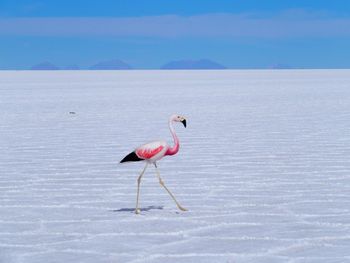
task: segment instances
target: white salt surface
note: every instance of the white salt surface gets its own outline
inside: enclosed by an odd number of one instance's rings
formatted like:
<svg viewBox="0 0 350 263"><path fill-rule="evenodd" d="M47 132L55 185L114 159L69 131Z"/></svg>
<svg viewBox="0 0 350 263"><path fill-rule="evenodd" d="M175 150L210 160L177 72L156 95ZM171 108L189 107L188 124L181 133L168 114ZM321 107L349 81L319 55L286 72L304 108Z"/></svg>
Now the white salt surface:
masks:
<svg viewBox="0 0 350 263"><path fill-rule="evenodd" d="M224 262L228 263L273 262L307 263L314 262L350 262L350 70L258 71L227 71L118 71L0 72L0 262L23 262L27 263L76 262L92 263L107 262L187 262ZM180 124L175 127L181 142L179 155L164 158L159 164L161 174L165 182L188 212L178 211L172 200L158 184L153 166L146 172L141 189L141 215L134 215L137 175L143 167L142 163L119 165L118 161L137 146L155 139L165 139L172 143L167 124L168 117L173 113L186 115L189 127L185 130Z"/></svg>

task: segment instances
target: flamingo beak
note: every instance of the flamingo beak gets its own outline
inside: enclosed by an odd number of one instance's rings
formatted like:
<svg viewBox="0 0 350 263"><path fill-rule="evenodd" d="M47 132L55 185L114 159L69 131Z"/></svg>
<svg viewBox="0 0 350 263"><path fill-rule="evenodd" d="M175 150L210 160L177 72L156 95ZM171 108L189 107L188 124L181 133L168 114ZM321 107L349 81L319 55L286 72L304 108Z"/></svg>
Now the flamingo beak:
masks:
<svg viewBox="0 0 350 263"><path fill-rule="evenodd" d="M185 119L181 121L185 128L186 128L186 119Z"/></svg>

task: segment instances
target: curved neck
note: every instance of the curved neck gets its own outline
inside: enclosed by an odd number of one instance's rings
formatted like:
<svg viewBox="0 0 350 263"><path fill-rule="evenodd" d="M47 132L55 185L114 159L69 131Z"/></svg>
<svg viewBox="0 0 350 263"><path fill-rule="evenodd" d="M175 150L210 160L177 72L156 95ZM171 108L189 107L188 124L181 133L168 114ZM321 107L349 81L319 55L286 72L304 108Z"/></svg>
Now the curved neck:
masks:
<svg viewBox="0 0 350 263"><path fill-rule="evenodd" d="M172 120L169 120L169 128L174 140L174 146L169 148L166 153L166 155L172 155L176 154L179 150L180 144L179 145L179 140L176 134L174 129Z"/></svg>

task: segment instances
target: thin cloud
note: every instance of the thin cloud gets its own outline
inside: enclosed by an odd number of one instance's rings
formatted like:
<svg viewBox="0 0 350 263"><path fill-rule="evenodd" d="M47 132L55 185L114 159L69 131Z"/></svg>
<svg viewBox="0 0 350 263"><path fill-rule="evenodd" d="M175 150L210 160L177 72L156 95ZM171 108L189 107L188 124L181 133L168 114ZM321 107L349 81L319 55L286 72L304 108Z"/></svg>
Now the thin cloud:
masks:
<svg viewBox="0 0 350 263"><path fill-rule="evenodd" d="M0 19L0 36L96 36L139 37L156 37L167 38L190 37L219 37L226 38L249 37L279 38L292 37L350 37L350 18L340 18L304 12L297 10L290 10L290 11L267 17L259 14L211 14L191 16L187 17L172 15L141 17L117 18L102 18L95 17L75 18L71 17L61 18L4 18Z"/></svg>

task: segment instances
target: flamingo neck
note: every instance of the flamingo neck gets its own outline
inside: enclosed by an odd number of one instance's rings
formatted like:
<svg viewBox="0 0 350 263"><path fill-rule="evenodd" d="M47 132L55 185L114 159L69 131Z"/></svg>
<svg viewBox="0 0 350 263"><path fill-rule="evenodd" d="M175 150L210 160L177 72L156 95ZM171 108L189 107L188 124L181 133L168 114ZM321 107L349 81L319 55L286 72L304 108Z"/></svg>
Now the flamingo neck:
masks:
<svg viewBox="0 0 350 263"><path fill-rule="evenodd" d="M180 144L179 145L179 140L175 132L173 125L173 121L171 120L169 120L169 128L174 140L174 146L169 148L168 149L166 153L166 155L172 155L176 154L179 150Z"/></svg>

